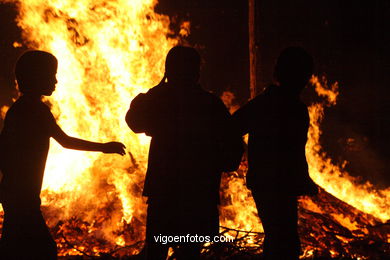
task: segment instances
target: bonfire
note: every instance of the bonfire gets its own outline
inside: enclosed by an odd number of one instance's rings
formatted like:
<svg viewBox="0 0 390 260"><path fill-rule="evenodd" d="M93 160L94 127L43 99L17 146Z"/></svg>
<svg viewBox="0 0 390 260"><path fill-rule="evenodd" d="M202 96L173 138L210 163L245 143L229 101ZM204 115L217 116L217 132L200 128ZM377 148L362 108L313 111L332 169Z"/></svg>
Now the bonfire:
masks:
<svg viewBox="0 0 390 260"><path fill-rule="evenodd" d="M145 236L146 202L141 194L146 170L148 149L150 138L130 131L125 122L124 118L133 97L157 84L162 79L165 56L169 49L181 41L180 36L175 37L169 28L170 17L153 12L158 0L0 0L7 3L13 3L18 9L17 25L22 29L23 42L15 42L14 46L39 49L53 53L59 60L57 88L52 97L45 99L62 128L71 135L93 140L121 140L127 147L127 156L102 156L98 154L62 149L55 141L51 142L42 191L42 210L58 246L59 255L65 259L80 257L120 257L131 258L142 253ZM325 78L313 76L311 82L320 99L310 105L310 127L306 152L311 177L321 187L318 197L301 197L299 209L299 223L304 259L319 257L329 258L382 259L390 254L390 189L379 190L369 183L360 184L344 170L343 165L335 165L321 146L321 124L326 106L337 105L338 83L328 84ZM244 159L238 172L224 173L221 187L220 230L223 235L235 238L234 243L205 244L202 253L204 259L220 258L251 259L261 254L264 235L250 191L245 188L246 163ZM190 23L185 22L182 30L189 32ZM3 114L7 107L1 107Z"/></svg>

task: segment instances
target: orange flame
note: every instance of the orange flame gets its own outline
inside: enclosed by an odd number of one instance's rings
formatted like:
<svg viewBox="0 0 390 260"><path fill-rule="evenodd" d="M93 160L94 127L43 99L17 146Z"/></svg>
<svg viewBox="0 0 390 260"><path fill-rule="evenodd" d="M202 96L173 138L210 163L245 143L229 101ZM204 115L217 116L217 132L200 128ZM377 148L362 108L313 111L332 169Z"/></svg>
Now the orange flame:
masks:
<svg viewBox="0 0 390 260"><path fill-rule="evenodd" d="M322 149L320 142L320 137L322 133L320 127L324 112L324 106L320 104L314 104L309 107L310 121L310 127L308 135L308 141L306 147L306 154L309 166L310 175L316 183L322 187L331 194L347 203L364 212L372 215L378 218L384 222L390 219L390 188L383 190L376 190L373 185L368 182L363 185L358 184L343 168L343 166L339 166L332 164L331 160L328 156ZM326 80L323 77L322 82L316 77L312 77L311 82L315 87L317 94L327 99L327 105L335 105L338 93L338 85L336 83L329 87Z"/></svg>

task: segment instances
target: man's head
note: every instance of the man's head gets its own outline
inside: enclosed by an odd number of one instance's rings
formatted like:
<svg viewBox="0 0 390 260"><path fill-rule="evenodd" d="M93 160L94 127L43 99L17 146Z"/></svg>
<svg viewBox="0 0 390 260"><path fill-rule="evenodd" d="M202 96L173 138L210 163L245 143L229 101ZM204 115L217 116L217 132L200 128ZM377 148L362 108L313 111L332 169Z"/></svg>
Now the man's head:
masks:
<svg viewBox="0 0 390 260"><path fill-rule="evenodd" d="M296 92L300 92L304 88L308 82L313 72L313 59L303 48L299 47L288 47L282 51L277 61L275 68L274 74L277 81L283 86L290 87L292 91Z"/></svg>
<svg viewBox="0 0 390 260"><path fill-rule="evenodd" d="M57 82L56 75L58 62L56 58L51 54L47 52L34 50L25 52L17 61L15 69L15 73L19 88L20 92L24 93L24 94L28 93L40 95L45 95L50 96L54 90Z"/></svg>
<svg viewBox="0 0 390 260"><path fill-rule="evenodd" d="M168 53L166 58L165 67L165 71L168 81L182 83L195 83L199 80L200 68L200 56L198 52L194 48L181 46L174 46Z"/></svg>

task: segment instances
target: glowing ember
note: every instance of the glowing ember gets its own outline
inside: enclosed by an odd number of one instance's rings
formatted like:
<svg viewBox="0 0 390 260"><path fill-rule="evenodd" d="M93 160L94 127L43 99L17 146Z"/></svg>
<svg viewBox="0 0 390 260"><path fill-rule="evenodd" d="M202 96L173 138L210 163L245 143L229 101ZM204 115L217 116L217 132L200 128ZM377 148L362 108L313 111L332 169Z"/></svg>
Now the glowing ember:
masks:
<svg viewBox="0 0 390 260"><path fill-rule="evenodd" d="M122 247L126 247L126 254L136 254L141 250L145 232L145 201L141 194L146 167L149 137L136 135L129 130L124 120L124 116L133 97L158 83L163 76L163 64L167 51L179 41L169 37L169 17L153 13L157 0L26 0L20 1L0 0L15 3L19 8L18 25L23 31L24 43L29 47L49 51L57 57L59 62L57 89L49 101L61 127L70 135L97 141L116 140L122 141L128 148L129 156L123 158L115 155L101 155L93 153L69 151L52 142L46 169L42 194L43 210L58 244L60 255L80 255L121 254ZM333 165L321 147L319 140L321 135L320 125L324 110L323 104L315 104L310 107L311 124L306 152L312 178L329 193L362 211L384 221L390 219L390 189L378 191L371 184L359 185L339 166ZM233 229L262 232L255 205L243 182L247 166L243 163L239 171L224 176L222 183L221 225ZM305 198L301 202L301 213L313 222L312 214L331 214L337 223L349 230L364 230L349 214L322 207L318 200ZM323 86L314 76L312 80L319 95L325 97L329 104L335 105L337 94L337 84L330 87ZM308 244L305 251L305 256L313 255L318 248ZM187 22L181 26L181 35L188 35L191 28ZM254 245L256 239L249 236L242 243L249 246ZM373 217L365 217L365 224L374 223ZM235 232L230 230L229 235L234 236ZM2 107L1 114L5 112Z"/></svg>

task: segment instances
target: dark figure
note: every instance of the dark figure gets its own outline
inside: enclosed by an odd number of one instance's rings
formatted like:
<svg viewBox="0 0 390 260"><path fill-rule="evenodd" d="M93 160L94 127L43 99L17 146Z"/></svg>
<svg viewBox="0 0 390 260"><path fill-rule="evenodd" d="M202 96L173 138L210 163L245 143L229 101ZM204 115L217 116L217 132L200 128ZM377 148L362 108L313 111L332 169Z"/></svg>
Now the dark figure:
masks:
<svg viewBox="0 0 390 260"><path fill-rule="evenodd" d="M247 186L251 189L265 233L264 250L265 258L282 260L293 259L298 259L300 252L300 243L297 228L297 196L314 194L318 191L317 187L309 177L305 153L305 147L309 122L307 107L300 100L300 94L310 79L312 72L313 62L311 56L300 47L291 47L284 50L279 57L275 69L275 75L278 85L272 85L261 94L234 113L233 118L234 123L241 136L249 132L248 151L248 161Z"/></svg>
<svg viewBox="0 0 390 260"><path fill-rule="evenodd" d="M49 53L41 51L28 51L21 56L16 64L15 73L21 95L8 111L5 118L4 125L0 138L0 151L1 169L3 176L0 186L0 198L5 213L0 248L0 259L57 259L57 251L55 242L51 236L40 211L40 194L45 166L49 147L49 140L51 136L64 147L77 150L98 151L106 153L113 153L124 154L124 145L116 142L104 143L95 143L71 137L65 134L57 124L48 106L41 101L42 96L50 96L55 89L57 66L57 59Z"/></svg>
<svg viewBox="0 0 390 260"><path fill-rule="evenodd" d="M132 102L126 117L126 121L131 129L138 134L143 132L152 137L150 148L148 167L144 187L143 195L148 197L146 241L146 251L147 259L157 260L166 258L169 247L176 247L175 254L179 259L199 259L201 243L172 243L165 245L154 240L159 235L170 235L213 236L218 234L219 225L218 210L220 177L222 171L234 170L238 165L241 158L240 150L241 146L240 137L236 143L232 137L230 114L220 99L205 91L199 86L198 81L200 70L200 57L196 50L190 47L176 46L169 51L165 63L166 76L159 84L151 89L145 94L139 94Z"/></svg>

